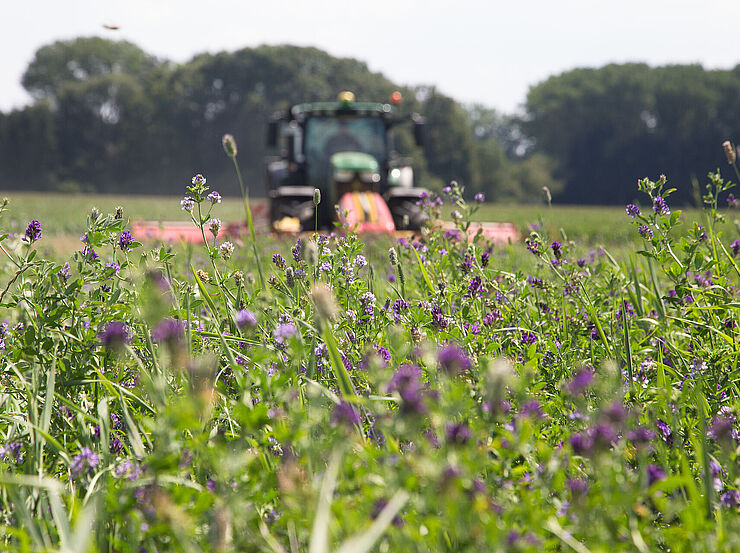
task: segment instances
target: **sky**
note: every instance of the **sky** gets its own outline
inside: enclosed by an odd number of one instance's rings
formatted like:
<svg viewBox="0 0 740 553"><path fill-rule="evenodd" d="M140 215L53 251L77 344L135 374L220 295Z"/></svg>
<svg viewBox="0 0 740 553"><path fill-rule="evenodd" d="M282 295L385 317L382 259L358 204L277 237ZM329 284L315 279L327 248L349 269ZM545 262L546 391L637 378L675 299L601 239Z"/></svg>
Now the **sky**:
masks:
<svg viewBox="0 0 740 553"><path fill-rule="evenodd" d="M740 25L740 0L625 0L605 3L595 0L376 0L370 3L347 0L272 0L268 2L247 0L37 0L31 2L0 0L0 18L4 22L0 45L0 110L8 111L31 102L19 81L38 48L55 41L87 36L129 40L154 56L182 63L200 52L230 51L262 44L292 44L318 47L333 55L360 59L395 82L405 85L430 85L464 103L480 103L507 113L518 111L525 101L528 89L549 77L577 67L598 67L611 63L644 62L653 65L700 63L706 68L730 68L740 63L738 40ZM118 26L119 30L105 30L104 25Z"/></svg>

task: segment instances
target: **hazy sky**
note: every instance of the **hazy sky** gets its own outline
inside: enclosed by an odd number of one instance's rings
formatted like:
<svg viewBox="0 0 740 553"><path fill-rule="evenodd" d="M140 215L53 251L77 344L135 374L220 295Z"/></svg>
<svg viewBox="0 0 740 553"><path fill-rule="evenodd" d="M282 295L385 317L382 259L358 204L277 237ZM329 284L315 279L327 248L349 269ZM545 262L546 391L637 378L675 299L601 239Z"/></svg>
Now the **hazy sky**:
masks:
<svg viewBox="0 0 740 553"><path fill-rule="evenodd" d="M612 62L642 61L655 65L674 63L700 63L708 68L731 68L740 62L740 0L623 0L610 3L596 0L424 0L376 0L372 2L288 0L255 1L249 0L38 0L32 1L0 0L0 18L3 29L0 38L0 111L21 106L30 101L19 80L38 47L60 39L94 35L129 40L153 55L180 62L204 51L233 50L247 46L287 43L320 47L333 55L356 57L400 84L431 84L462 102L479 102L510 113L524 102L528 88L551 75L576 67L596 67ZM103 24L120 26L118 32L104 29Z"/></svg>

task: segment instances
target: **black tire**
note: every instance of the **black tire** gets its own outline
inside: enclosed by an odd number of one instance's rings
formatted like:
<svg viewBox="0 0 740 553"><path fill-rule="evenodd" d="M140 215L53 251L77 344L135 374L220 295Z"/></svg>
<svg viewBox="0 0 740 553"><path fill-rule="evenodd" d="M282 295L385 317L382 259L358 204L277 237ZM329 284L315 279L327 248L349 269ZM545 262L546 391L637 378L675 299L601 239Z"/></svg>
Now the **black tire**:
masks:
<svg viewBox="0 0 740 553"><path fill-rule="evenodd" d="M404 197L389 198L388 205L390 210L397 230L420 230L426 220L426 216L420 206L416 205L417 199ZM408 218L408 223L404 224L406 217Z"/></svg>

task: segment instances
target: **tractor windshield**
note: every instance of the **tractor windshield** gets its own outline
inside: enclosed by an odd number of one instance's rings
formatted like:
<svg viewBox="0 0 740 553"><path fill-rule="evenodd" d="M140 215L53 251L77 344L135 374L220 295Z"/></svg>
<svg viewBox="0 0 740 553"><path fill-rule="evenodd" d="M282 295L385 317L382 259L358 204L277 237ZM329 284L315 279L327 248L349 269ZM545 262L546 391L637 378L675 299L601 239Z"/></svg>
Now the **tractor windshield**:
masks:
<svg viewBox="0 0 740 553"><path fill-rule="evenodd" d="M309 171L309 179L323 181L330 175L330 159L333 154L345 151L363 152L373 156L381 166L385 163L387 154L386 137L386 129L383 120L378 117L358 117L312 116L306 121L303 147Z"/></svg>

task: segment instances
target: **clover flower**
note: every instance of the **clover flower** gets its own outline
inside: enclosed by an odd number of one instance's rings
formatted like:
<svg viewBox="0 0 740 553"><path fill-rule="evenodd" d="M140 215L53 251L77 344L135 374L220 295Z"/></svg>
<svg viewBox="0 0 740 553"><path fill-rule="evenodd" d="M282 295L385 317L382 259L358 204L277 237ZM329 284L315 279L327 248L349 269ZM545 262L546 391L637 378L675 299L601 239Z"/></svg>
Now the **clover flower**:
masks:
<svg viewBox="0 0 740 553"><path fill-rule="evenodd" d="M74 457L70 466L71 473L73 478L77 478L82 474L91 472L98 466L99 460L99 456L87 447L83 447L78 454Z"/></svg>
<svg viewBox="0 0 740 553"><path fill-rule="evenodd" d="M127 231L122 231L119 237L118 244L121 251L125 251L129 250L132 246L134 242L134 238L132 234Z"/></svg>
<svg viewBox="0 0 740 553"><path fill-rule="evenodd" d="M214 205L218 203L221 203L222 199L222 197L216 190L210 192L207 196L207 199L212 203L210 204Z"/></svg>
<svg viewBox="0 0 740 553"><path fill-rule="evenodd" d="M478 203L483 203L485 200L485 195L482 193L477 193L474 197L474 201Z"/></svg>
<svg viewBox="0 0 740 553"><path fill-rule="evenodd" d="M42 234L42 227L41 223L37 220L33 220L28 223L25 233L24 240L30 243L32 243L40 239Z"/></svg>
<svg viewBox="0 0 740 553"><path fill-rule="evenodd" d="M224 241L219 247L219 253L226 261L230 258L233 253L234 249L234 245L229 241Z"/></svg>
<svg viewBox="0 0 740 553"><path fill-rule="evenodd" d="M180 203L182 210L189 212L193 210L195 205L195 201L193 197L187 196L182 199Z"/></svg>
<svg viewBox="0 0 740 553"><path fill-rule="evenodd" d="M211 218L208 223L209 229L211 233L212 233L214 237L217 237L219 233L221 227L221 223L220 219L216 218Z"/></svg>
<svg viewBox="0 0 740 553"><path fill-rule="evenodd" d="M246 309L242 309L236 313L236 317L235 317L238 328L244 328L246 325L252 328L257 325L257 319L255 313L251 311Z"/></svg>
<svg viewBox="0 0 740 553"><path fill-rule="evenodd" d="M626 207L626 213L634 219L635 217L640 215L641 213L640 209L637 205L633 204L628 204Z"/></svg>

